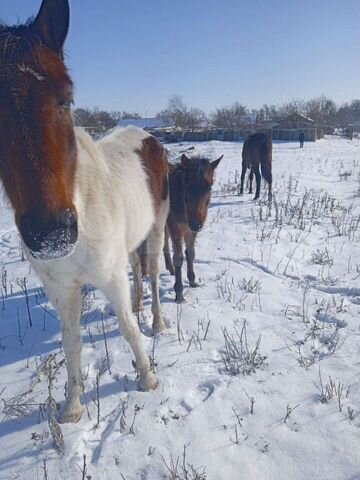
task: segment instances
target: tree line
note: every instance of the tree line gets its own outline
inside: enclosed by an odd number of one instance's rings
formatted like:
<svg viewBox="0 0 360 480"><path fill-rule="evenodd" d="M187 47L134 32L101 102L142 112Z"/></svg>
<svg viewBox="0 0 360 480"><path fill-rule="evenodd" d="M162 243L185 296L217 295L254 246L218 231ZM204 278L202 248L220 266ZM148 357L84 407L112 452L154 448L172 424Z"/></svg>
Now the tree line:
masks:
<svg viewBox="0 0 360 480"><path fill-rule="evenodd" d="M308 100L296 98L279 105L271 105L265 104L259 109L250 109L240 102L235 102L231 105L218 108L208 115L201 109L187 105L179 95L172 95L168 101L166 108L157 114L157 118L174 125L178 128L187 129L192 131L200 127L212 126L217 128L234 129L239 128L247 122L250 116L256 119L256 123L260 124L266 121L278 121L294 112L299 113L314 120L316 124L327 127L345 129L351 123L360 122L360 100L356 99L338 106L332 99L323 95ZM78 108L74 112L75 125L86 127L95 133L102 133L116 126L120 119L141 119L140 115L136 112L118 111L106 111L95 108L91 109Z"/></svg>

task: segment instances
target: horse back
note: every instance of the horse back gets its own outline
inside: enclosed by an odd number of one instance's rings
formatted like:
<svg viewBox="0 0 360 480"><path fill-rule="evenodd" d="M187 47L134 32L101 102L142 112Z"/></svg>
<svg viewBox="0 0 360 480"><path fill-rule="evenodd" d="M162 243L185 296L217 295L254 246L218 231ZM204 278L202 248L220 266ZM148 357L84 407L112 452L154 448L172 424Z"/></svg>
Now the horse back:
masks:
<svg viewBox="0 0 360 480"><path fill-rule="evenodd" d="M243 164L248 168L252 166L256 166L263 162L268 162L271 167L272 157L272 142L271 138L267 135L263 133L258 132L248 137L244 143L242 152Z"/></svg>

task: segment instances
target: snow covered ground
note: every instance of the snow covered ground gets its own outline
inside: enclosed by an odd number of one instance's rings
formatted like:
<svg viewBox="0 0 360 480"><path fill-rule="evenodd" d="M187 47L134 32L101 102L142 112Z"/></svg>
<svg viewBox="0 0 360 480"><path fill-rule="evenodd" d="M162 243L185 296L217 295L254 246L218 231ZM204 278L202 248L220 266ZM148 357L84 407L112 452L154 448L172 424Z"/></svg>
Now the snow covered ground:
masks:
<svg viewBox="0 0 360 480"><path fill-rule="evenodd" d="M161 276L162 304L170 329L154 338L150 336L151 317L149 296L140 322L149 355L153 356L160 387L152 393L137 392L132 355L101 292L88 288L84 294L82 328L84 344L82 362L85 385L83 402L86 407L81 421L74 425L61 425L61 432L53 430L60 453L56 450L48 422L49 375L52 379L51 393L59 404L63 403L66 377L59 322L29 264L23 260L10 209L3 203L0 207L0 257L1 263L0 340L0 479L99 480L117 479L136 480L185 479L196 480L302 480L306 479L349 480L360 478L360 140L327 138L299 149L296 143L275 143L273 155L274 200L270 211L264 197L255 203L250 195L236 196L236 186L241 168L241 143L212 142L196 144L196 150L214 158L224 153L218 172L206 227L198 237L196 272L202 287L184 292L187 302L180 307L173 303L173 279L164 271ZM172 157L187 149L191 144L170 145Z"/></svg>

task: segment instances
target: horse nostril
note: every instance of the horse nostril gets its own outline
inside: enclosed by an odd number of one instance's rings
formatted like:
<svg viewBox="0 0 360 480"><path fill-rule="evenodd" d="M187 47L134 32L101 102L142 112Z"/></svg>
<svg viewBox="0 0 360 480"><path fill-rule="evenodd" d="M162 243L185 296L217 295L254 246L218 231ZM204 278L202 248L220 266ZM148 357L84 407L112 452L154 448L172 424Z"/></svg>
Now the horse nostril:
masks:
<svg viewBox="0 0 360 480"><path fill-rule="evenodd" d="M20 232L25 245L29 248L31 252L40 252L42 258L58 258L67 254L76 242L78 237L78 227L76 214L72 210L67 209L49 218L45 218L39 215L27 214L22 217L20 223ZM37 255L38 259L41 256Z"/></svg>
<svg viewBox="0 0 360 480"><path fill-rule="evenodd" d="M64 211L59 213L56 218L58 227L68 227L73 228L77 225L77 220L76 215L72 210L68 209Z"/></svg>
<svg viewBox="0 0 360 480"><path fill-rule="evenodd" d="M189 223L190 229L194 232L199 232L202 228L203 224L199 222Z"/></svg>

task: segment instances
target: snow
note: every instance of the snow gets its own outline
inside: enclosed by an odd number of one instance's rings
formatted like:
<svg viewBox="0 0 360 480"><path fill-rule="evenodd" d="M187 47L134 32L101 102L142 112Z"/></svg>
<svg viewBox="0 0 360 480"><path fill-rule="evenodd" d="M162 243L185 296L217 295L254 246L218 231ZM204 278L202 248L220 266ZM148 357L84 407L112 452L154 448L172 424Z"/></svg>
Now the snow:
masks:
<svg viewBox="0 0 360 480"><path fill-rule="evenodd" d="M174 303L173 278L163 270L161 277L161 299L169 329L155 338L150 336L151 315L149 295L140 323L148 353L155 358L159 386L155 392L143 393L137 390L130 349L117 328L117 322L101 292L88 287L84 296L82 326L84 344L82 362L87 408L78 424L61 425L65 452L57 453L48 425L46 408L39 410L39 404L45 404L48 396L48 380L45 367L51 363L54 374L52 393L58 403L63 405L66 377L59 322L41 287L40 282L27 262L22 260L19 239L8 204L2 202L0 224L1 291L0 308L0 479L80 479L85 456L88 479L156 480L174 478L239 480L360 479L360 457L358 450L360 435L360 287L360 191L360 141L329 137L300 149L297 143L275 143L273 155L274 201L270 212L263 187L261 202L253 202L250 195L236 196L236 185L241 167L241 143L210 142L195 144L195 151L214 159L224 153L224 158L219 166L207 223L198 238L195 271L202 287L185 291L186 303L179 307ZM226 356L224 331L233 337L242 359L230 359L233 375L227 371L223 360ZM28 406L28 412L8 408L13 398L28 391L32 384L32 390L18 401ZM169 145L173 159L193 144ZM97 426L96 377L99 372L100 421ZM178 478L170 475L171 466L179 457ZM259 339L256 361L248 360ZM184 446L186 455L187 478L182 469ZM239 336L245 323L246 343L243 331L241 352ZM105 349L109 352L110 375ZM321 382L325 398L321 401ZM189 464L199 473L196 477Z"/></svg>

